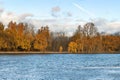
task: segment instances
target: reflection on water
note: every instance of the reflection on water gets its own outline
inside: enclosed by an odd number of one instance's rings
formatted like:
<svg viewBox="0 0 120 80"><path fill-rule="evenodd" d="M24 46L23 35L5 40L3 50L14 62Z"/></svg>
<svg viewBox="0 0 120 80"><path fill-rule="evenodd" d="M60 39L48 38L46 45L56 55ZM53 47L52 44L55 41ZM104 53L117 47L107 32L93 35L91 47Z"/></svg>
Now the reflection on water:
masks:
<svg viewBox="0 0 120 80"><path fill-rule="evenodd" d="M41 55L36 54L32 55L0 55L0 80L120 80L120 55L118 54L94 54L90 55L88 54L84 54L78 55L80 54L59 54Z"/></svg>

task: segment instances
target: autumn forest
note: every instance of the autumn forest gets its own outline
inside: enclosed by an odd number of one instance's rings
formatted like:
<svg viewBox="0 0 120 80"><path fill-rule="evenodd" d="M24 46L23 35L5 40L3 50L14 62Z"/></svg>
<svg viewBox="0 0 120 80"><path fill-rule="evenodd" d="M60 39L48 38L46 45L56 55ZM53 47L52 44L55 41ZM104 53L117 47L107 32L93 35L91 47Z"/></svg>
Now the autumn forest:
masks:
<svg viewBox="0 0 120 80"><path fill-rule="evenodd" d="M31 25L27 23L17 23L12 21L10 22L9 22L8 26L4 26L3 23L0 23L0 51L32 51L49 52L61 52L78 53L105 53L109 52L113 53L116 52L120 52L120 35L116 33L117 34L104 34L100 33L94 23L90 22L86 23L84 26L78 25L78 27L75 32L74 32L72 36L68 36L64 33L66 32L53 32L49 30L49 26L42 26L36 31L34 30L34 26Z"/></svg>

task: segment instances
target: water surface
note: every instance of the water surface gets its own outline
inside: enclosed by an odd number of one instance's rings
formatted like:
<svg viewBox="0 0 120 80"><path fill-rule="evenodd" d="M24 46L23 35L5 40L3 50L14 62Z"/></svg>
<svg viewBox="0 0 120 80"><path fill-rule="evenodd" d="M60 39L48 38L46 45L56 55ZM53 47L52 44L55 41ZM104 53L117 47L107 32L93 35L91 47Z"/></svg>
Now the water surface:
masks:
<svg viewBox="0 0 120 80"><path fill-rule="evenodd" d="M87 54L53 54L43 55L36 54L32 55L0 55L0 80L120 80L120 54L91 54L93 55Z"/></svg>

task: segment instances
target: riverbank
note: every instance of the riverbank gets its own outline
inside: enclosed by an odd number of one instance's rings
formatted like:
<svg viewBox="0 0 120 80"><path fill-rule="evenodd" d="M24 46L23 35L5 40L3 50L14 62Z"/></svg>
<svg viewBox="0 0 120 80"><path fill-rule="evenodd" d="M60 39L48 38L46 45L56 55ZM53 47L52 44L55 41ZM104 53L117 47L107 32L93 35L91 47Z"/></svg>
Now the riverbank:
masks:
<svg viewBox="0 0 120 80"><path fill-rule="evenodd" d="M41 52L35 51L37 52L28 51L30 52L24 51L14 51L16 52L10 51L2 51L1 53L0 51L0 55L18 55L27 54L25 55L30 54L120 54L120 52L103 52L89 53L76 53L62 52Z"/></svg>
<svg viewBox="0 0 120 80"><path fill-rule="evenodd" d="M7 52L3 51L5 52L0 52L0 55L8 54L11 55L9 54L14 55L15 55L19 54L17 55L22 54L70 54L67 52L41 52L35 51L37 52L30 52L32 51L28 52L22 51L18 52L18 51L13 52L9 51Z"/></svg>

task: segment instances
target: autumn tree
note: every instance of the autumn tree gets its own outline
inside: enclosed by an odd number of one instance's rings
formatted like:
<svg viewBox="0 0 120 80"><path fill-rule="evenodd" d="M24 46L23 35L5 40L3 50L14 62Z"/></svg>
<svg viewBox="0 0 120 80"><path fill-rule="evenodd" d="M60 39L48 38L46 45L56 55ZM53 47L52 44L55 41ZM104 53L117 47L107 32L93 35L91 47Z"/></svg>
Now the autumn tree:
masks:
<svg viewBox="0 0 120 80"><path fill-rule="evenodd" d="M47 47L48 46L46 37L44 35L40 34L39 34L37 35L36 35L34 43L34 49L42 51L45 51Z"/></svg>
<svg viewBox="0 0 120 80"><path fill-rule="evenodd" d="M63 47L61 46L60 45L59 52L62 52L63 51Z"/></svg>
<svg viewBox="0 0 120 80"><path fill-rule="evenodd" d="M2 22L0 22L0 31L3 31L4 29L4 24L3 26Z"/></svg>
<svg viewBox="0 0 120 80"><path fill-rule="evenodd" d="M29 39L30 45L31 46L29 46L31 51L34 50L34 42L35 36L34 25L25 23L25 25L24 36L25 36L28 41Z"/></svg>
<svg viewBox="0 0 120 80"><path fill-rule="evenodd" d="M10 35L12 35L14 39L15 47L16 50L21 50L19 51L24 50L28 50L26 51L30 50L30 42L26 35L25 34L25 24L23 23L19 23L17 24L16 22L12 22L12 21L8 24L8 28L6 28L5 32L6 30L6 34L7 33Z"/></svg>
<svg viewBox="0 0 120 80"><path fill-rule="evenodd" d="M3 51L28 51L32 50L43 51L57 51L61 52L66 51L74 53L78 52L79 53L91 53L114 52L119 52L120 50L120 37L119 32L117 32L114 34L105 35L101 33L101 34L97 31L97 27L91 22L86 23L84 26L80 26L80 24L74 33L73 36L70 37L66 36L65 32L52 32L50 31L48 26L44 26L39 29L35 34L34 30L34 26L31 24L26 23L22 22L18 23L11 21L6 28L3 27L5 27L0 21L0 50Z"/></svg>
<svg viewBox="0 0 120 80"><path fill-rule="evenodd" d="M72 37L71 36L71 41L73 41L77 43L77 49L79 53L83 53L83 52L87 53L91 53L95 51L96 50L93 50L94 45L95 41L94 37L96 37L98 32L97 33L97 29L94 24L95 23L88 22L90 23L87 23L82 27L79 25L76 31Z"/></svg>
<svg viewBox="0 0 120 80"><path fill-rule="evenodd" d="M77 43L75 42L70 42L68 48L68 52L75 53L77 52Z"/></svg>
<svg viewBox="0 0 120 80"><path fill-rule="evenodd" d="M0 33L0 49L4 51L11 50L15 50L15 40L13 36L5 31L1 32Z"/></svg>
<svg viewBox="0 0 120 80"><path fill-rule="evenodd" d="M31 41L27 33L28 29L27 31L28 27L27 29L28 25L27 27L25 23L19 23L17 26L17 36L18 34L17 39L18 45L18 49L22 50L26 50L29 51L31 47L30 43L31 45Z"/></svg>
<svg viewBox="0 0 120 80"><path fill-rule="evenodd" d="M49 32L48 27L40 27L42 28L38 30L38 32L35 37L34 44L34 48L35 50L46 51L47 48L49 43Z"/></svg>

